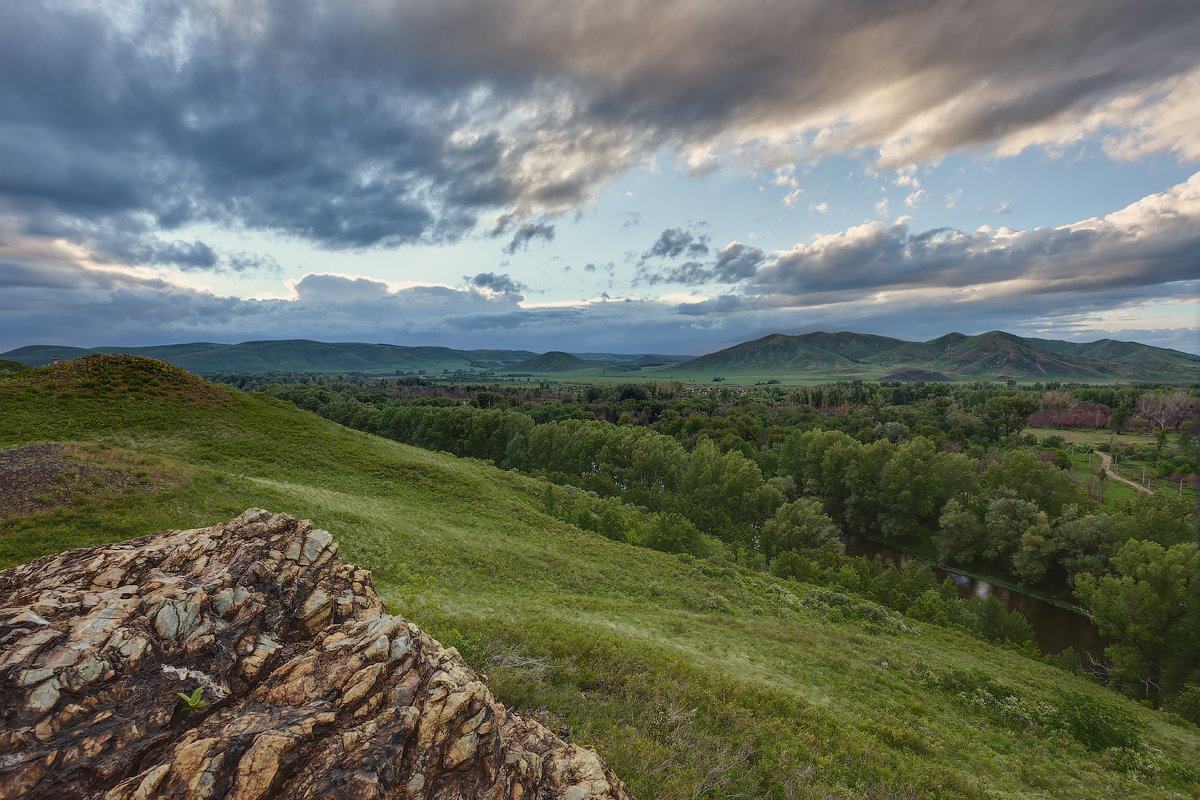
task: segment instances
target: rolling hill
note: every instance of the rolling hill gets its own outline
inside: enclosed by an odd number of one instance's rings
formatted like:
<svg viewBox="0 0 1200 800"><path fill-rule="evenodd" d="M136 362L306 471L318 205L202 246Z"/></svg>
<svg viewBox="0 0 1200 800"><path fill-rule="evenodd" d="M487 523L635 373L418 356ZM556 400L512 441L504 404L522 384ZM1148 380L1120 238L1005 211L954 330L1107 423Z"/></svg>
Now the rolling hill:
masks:
<svg viewBox="0 0 1200 800"><path fill-rule="evenodd" d="M834 333L819 332L794 336L775 334L660 369L675 376L728 375L756 378L819 380L855 378L881 380L894 373L938 372L954 380L981 380L1192 383L1200 380L1200 356L1129 342L1106 340L1086 344L1025 338L998 331L972 336L954 333L925 342L911 342L848 332Z"/></svg>
<svg viewBox="0 0 1200 800"><path fill-rule="evenodd" d="M506 367L504 371L508 373L536 373L541 374L571 372L588 369L596 366L596 362L588 361L573 355L559 351L552 351L532 357Z"/></svg>
<svg viewBox="0 0 1200 800"><path fill-rule="evenodd" d="M126 353L160 359L197 373L290 371L390 375L401 373L484 372L567 376L581 381L600 376L662 378L706 382L719 375L743 381L772 380L813 382L854 379L881 380L894 373L938 372L953 380L982 380L1185 383L1200 383L1200 355L1110 339L1084 343L1028 338L993 330L973 337L954 332L922 343L866 334L817 332L794 336L774 334L691 359L680 356L589 352L579 354L493 349L470 350L359 343L329 343L306 340L255 341L238 344L195 343L129 348L103 347L88 349L34 344L1 354L0 358L35 366L102 353Z"/></svg>
<svg viewBox="0 0 1200 800"><path fill-rule="evenodd" d="M330 343L307 340L269 340L244 342L239 344L194 343L140 347L99 347L90 349L45 345L32 345L5 353L3 357L35 366L49 364L56 356L62 361L93 354L124 353L162 360L193 372L255 372L276 371L393 373L397 371L434 373L442 371L496 369L535 356L531 351L495 350L476 350L464 351L441 347L414 347L383 344L351 343Z"/></svg>
<svg viewBox="0 0 1200 800"><path fill-rule="evenodd" d="M531 477L398 444L344 428L279 401L213 384L164 363L126 356L97 356L0 378L0 500L24 491L33 510L0 501L0 568L45 554L170 529L205 527L257 506L310 519L336 536L342 557L373 571L376 588L387 603L463 654L502 701L597 749L640 798L801 797L1044 798L1138 797L1154 800L1193 794L1200 779L1200 732L1037 658L988 644L957 630L923 624L902 627L822 600L829 591L740 568L729 561L698 559L633 547L569 525L544 513L547 484ZM1045 729L1022 716L1048 709L1107 731L1119 720L1132 749L1094 745L1087 728ZM44 494L27 477L40 478L64 491Z"/></svg>

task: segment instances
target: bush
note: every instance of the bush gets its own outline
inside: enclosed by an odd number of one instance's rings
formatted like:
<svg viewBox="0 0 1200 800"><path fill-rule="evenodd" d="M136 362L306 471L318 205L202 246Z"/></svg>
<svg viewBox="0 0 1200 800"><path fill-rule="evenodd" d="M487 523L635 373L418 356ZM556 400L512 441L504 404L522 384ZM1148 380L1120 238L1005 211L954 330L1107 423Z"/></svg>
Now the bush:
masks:
<svg viewBox="0 0 1200 800"><path fill-rule="evenodd" d="M1177 696L1167 706L1169 710L1195 725L1200 726L1200 685L1194 684L1186 684Z"/></svg>
<svg viewBox="0 0 1200 800"><path fill-rule="evenodd" d="M1057 721L1059 726L1068 732L1081 744L1091 750L1099 752L1111 748L1137 749L1141 746L1140 724L1134 714L1124 707L1080 692L1067 692L1058 707Z"/></svg>

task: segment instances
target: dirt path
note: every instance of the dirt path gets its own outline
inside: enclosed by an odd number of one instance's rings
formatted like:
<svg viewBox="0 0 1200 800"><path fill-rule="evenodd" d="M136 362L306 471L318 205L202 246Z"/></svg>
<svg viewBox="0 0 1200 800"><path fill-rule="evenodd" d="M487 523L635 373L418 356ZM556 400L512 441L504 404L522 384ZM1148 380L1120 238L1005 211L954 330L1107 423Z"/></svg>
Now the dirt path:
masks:
<svg viewBox="0 0 1200 800"><path fill-rule="evenodd" d="M1096 455L1100 458L1102 467L1109 476L1122 483L1149 494L1154 494L1154 492L1146 487L1135 482L1125 479L1115 472L1111 467L1112 460L1110 455L1102 452L1096 451Z"/></svg>

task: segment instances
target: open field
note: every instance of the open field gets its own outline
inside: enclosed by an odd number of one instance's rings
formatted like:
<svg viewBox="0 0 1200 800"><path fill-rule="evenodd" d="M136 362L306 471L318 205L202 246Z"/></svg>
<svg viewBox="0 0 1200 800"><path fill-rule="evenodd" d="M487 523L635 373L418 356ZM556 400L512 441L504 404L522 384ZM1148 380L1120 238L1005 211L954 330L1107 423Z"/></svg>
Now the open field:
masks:
<svg viewBox="0 0 1200 800"><path fill-rule="evenodd" d="M88 370L40 369L0 380L0 448L71 442L123 474L154 473L152 491L138 483L106 493L77 490L30 513L0 503L0 568L55 551L137 536L157 529L209 526L254 505L311 519L337 536L343 557L373 570L379 592L490 676L491 689L506 703L539 715L577 741L595 746L640 798L753 797L999 798L1200 797L1200 731L1170 715L1156 713L1050 664L932 625L901 626L893 615L874 619L822 603L813 588L731 566L632 547L566 525L540 511L541 482L472 461L424 451L343 428L282 402L206 384L166 366L115 358Z"/></svg>

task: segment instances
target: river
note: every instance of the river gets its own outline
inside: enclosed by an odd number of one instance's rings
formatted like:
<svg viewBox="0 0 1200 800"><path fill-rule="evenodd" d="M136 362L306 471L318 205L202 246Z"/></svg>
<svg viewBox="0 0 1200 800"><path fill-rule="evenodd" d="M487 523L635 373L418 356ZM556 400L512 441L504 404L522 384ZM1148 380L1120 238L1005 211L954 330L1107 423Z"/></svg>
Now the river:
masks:
<svg viewBox="0 0 1200 800"><path fill-rule="evenodd" d="M1007 611L1019 610L1029 621L1039 648L1043 653L1058 653L1070 646L1081 654L1086 652L1098 658L1102 657L1103 649L1111 643L1086 616L1020 592L979 579L943 570L935 567L933 571L938 577L952 580L962 598L994 596ZM844 542L846 555L880 559L900 566L912 560L912 556L860 537L846 536Z"/></svg>

